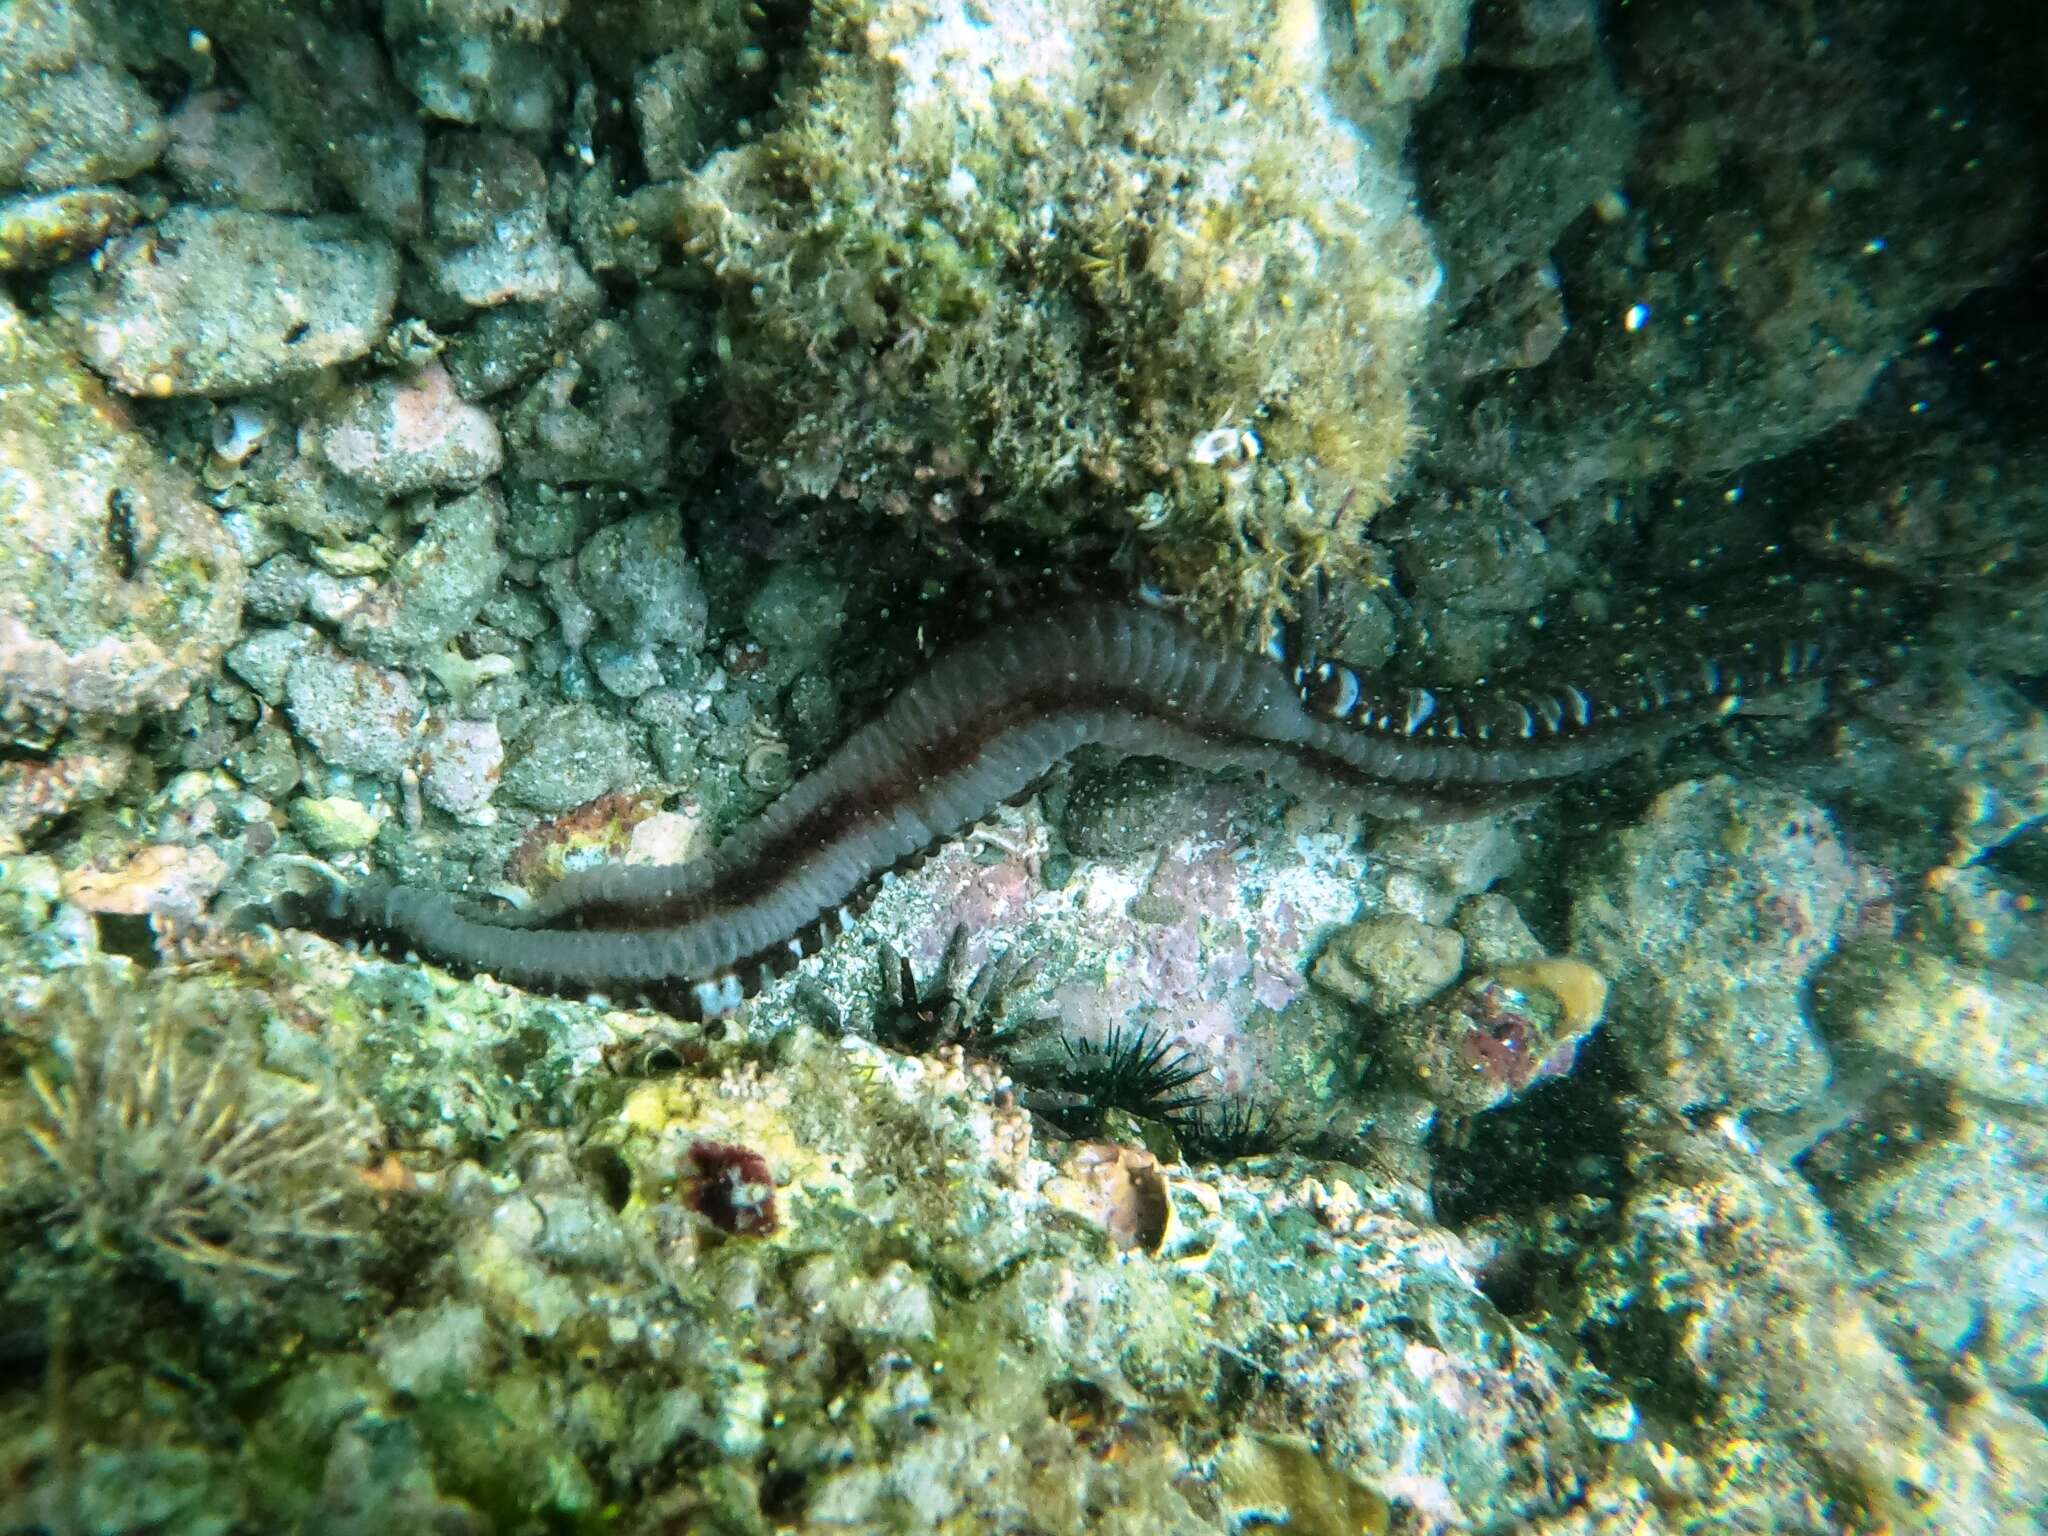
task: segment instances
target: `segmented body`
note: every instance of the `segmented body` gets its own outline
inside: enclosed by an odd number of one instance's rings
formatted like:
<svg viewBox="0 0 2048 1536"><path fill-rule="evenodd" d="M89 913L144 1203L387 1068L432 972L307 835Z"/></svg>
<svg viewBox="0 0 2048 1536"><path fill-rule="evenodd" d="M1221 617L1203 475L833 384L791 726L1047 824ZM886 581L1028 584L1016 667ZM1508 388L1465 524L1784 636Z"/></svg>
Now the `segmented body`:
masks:
<svg viewBox="0 0 2048 1536"><path fill-rule="evenodd" d="M881 875L980 819L1085 744L1212 768L1250 768L1291 789L1341 798L1382 817L1448 812L1603 767L1668 735L1729 715L1749 693L1809 676L1830 661L1822 635L1740 640L1679 667L1638 671L1625 686L1438 691L1384 686L1336 664L1297 668L1218 645L1152 608L1089 603L1022 619L947 653L753 822L708 856L677 866L606 866L569 876L522 909L486 907L436 891L370 882L336 893L324 918L343 927L382 931L430 955L525 985L655 997L680 1013L718 1015L853 920L851 904Z"/></svg>

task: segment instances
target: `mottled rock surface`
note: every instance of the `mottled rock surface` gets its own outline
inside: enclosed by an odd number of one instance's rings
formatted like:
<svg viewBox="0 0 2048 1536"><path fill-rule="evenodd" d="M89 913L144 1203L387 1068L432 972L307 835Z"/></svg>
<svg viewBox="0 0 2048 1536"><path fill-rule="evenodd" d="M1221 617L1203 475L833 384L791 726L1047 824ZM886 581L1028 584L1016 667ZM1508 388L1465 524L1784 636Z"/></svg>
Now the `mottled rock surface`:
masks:
<svg viewBox="0 0 2048 1536"><path fill-rule="evenodd" d="M1826 1209L1803 1182L1757 1158L1736 1135L1670 1126L1649 1133L1635 1156L1643 1177L1620 1211L1615 1238L1583 1261L1576 1333L1602 1355L1634 1358L1666 1402L1706 1401L1749 1432L1724 1439L1701 1459L1744 1470L1717 1498L1719 1516L1770 1529L1825 1530L1870 1523L1917 1531L1996 1532L2011 1529L2016 1513L2048 1498L2048 1431L1996 1389L1972 1383L1937 1415L1880 1330L1878 1317L1855 1289L1856 1267L1833 1231Z"/></svg>
<svg viewBox="0 0 2048 1536"><path fill-rule="evenodd" d="M438 653L474 622L501 578L506 559L497 545L504 505L495 488L487 486L432 509L422 531L370 596L348 614L339 629L343 645L387 665L404 660L431 666Z"/></svg>
<svg viewBox="0 0 2048 1536"><path fill-rule="evenodd" d="M1937 1369L1981 1370L2005 1389L2022 1396L2037 1393L2048 1374L2048 1159L2048 1135L2037 1122L1964 1102L1950 1113L1906 1119L1893 1102L1894 1123L1914 1123L1915 1136L1892 1139L1852 1129L1819 1150L1813 1166L1827 1174L1821 1187L1872 1304L1906 1338L1909 1357Z"/></svg>
<svg viewBox="0 0 2048 1536"><path fill-rule="evenodd" d="M1315 964L1312 977L1321 985L1372 1012L1387 1016L1422 1003L1455 981L1463 968L1465 945L1462 935L1397 913L1340 928Z"/></svg>
<svg viewBox="0 0 2048 1536"><path fill-rule="evenodd" d="M15 0L0 16L0 182L0 188L19 185L42 191L130 177L152 165L164 148L166 131L160 114L139 81L113 56L93 8L66 0Z"/></svg>
<svg viewBox="0 0 2048 1536"><path fill-rule="evenodd" d="M1679 1110L1726 1103L1742 1109L1790 1109L1815 1095L1829 1078L1828 1055L1805 1011L1804 988L1810 974L1881 888L1844 846L1825 810L1800 798L1719 779L1685 783L1661 795L1642 822L1611 839L1572 908L1573 948L1612 977L1614 1034L1650 1096Z"/></svg>
<svg viewBox="0 0 2048 1536"><path fill-rule="evenodd" d="M1943 1079L1975 1096L2039 1110L2048 1108L2048 987L1992 968L1962 963L1928 947L1873 940L1849 945L1817 978L1816 1001L1820 1017L1844 1042Z"/></svg>
<svg viewBox="0 0 2048 1536"><path fill-rule="evenodd" d="M488 413L457 398L446 370L434 363L409 380L384 380L352 393L319 429L320 449L328 464L387 497L407 496L425 490L467 487L496 473L503 461L499 431Z"/></svg>
<svg viewBox="0 0 2048 1536"><path fill-rule="evenodd" d="M395 777L411 755L420 721L417 691L403 674L321 648L311 648L292 661L285 678L285 706L295 729L330 766L382 778Z"/></svg>
<svg viewBox="0 0 2048 1536"><path fill-rule="evenodd" d="M36 738L74 714L109 719L173 707L211 670L234 637L245 573L238 553L187 477L165 464L99 382L20 311L0 299L0 556L9 574L0 587L0 731Z"/></svg>
<svg viewBox="0 0 2048 1536"><path fill-rule="evenodd" d="M147 396L226 395L296 377L364 355L381 339L396 300L397 260L392 247L347 220L311 219L185 205L113 245L90 290L74 299L86 360L125 393Z"/></svg>

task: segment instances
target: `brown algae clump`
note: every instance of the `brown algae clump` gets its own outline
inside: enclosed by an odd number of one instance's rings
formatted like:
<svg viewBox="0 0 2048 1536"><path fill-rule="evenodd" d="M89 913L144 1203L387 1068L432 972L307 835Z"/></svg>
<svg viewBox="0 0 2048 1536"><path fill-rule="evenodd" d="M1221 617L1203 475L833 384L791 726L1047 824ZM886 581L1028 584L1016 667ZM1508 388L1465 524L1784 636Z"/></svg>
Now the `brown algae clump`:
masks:
<svg viewBox="0 0 2048 1536"><path fill-rule="evenodd" d="M1008 7L999 27L877 0L814 19L815 79L790 94L781 126L757 141L722 151L682 183L676 231L721 298L716 347L740 453L783 495L842 501L919 526L1001 517L1057 538L1084 526L1141 541L1167 581L1225 610L1268 613L1306 570L1340 573L1410 445L1409 377L1440 272L1401 167L1332 105L1337 65L1311 9L1282 2L1219 10L1198 0L1085 17L1051 3Z"/></svg>

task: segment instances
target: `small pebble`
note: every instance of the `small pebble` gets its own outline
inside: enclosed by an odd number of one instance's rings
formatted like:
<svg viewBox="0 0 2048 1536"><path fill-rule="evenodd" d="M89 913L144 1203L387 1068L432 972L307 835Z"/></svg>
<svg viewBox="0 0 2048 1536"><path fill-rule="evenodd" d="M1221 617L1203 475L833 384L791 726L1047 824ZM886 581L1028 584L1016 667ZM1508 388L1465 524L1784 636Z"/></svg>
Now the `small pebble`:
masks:
<svg viewBox="0 0 2048 1536"><path fill-rule="evenodd" d="M394 248L346 219L311 219L182 205L106 248L103 270L80 316L83 358L124 393L151 397L234 394L302 376L365 355L382 338L395 304L398 262Z"/></svg>
<svg viewBox="0 0 2048 1536"><path fill-rule="evenodd" d="M1390 1015L1425 1002L1456 980L1464 963L1465 940L1458 932L1421 922L1411 916L1392 914L1370 918L1338 930L1315 963L1311 979L1357 1005L1382 1015Z"/></svg>
<svg viewBox="0 0 2048 1536"><path fill-rule="evenodd" d="M352 797L338 795L318 799L301 796L290 802L288 812L293 826L315 851L328 854L360 851L375 842L383 820L379 814Z"/></svg>

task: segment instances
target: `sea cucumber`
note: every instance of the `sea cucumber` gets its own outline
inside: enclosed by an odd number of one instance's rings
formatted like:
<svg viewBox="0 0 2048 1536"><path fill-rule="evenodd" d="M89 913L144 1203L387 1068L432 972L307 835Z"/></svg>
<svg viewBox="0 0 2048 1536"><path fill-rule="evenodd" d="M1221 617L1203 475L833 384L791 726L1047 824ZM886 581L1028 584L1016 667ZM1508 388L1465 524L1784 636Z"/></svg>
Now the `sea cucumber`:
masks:
<svg viewBox="0 0 2048 1536"><path fill-rule="evenodd" d="M1018 795L1076 748L1092 743L1212 769L1250 768L1295 791L1341 797L1381 817L1454 812L1608 765L1669 735L1733 713L1745 695L1839 665L1822 641L1832 630L1769 628L1675 667L1636 667L1628 686L1439 690L1383 687L1333 663L1297 667L1216 644L1153 608L1093 602L1013 621L947 653L749 825L705 857L674 866L604 866L567 876L522 909L467 902L442 892L373 881L332 890L320 910L279 916L396 938L431 956L528 986L646 996L684 1015L728 1013L769 978L854 921L849 905L879 877Z"/></svg>

